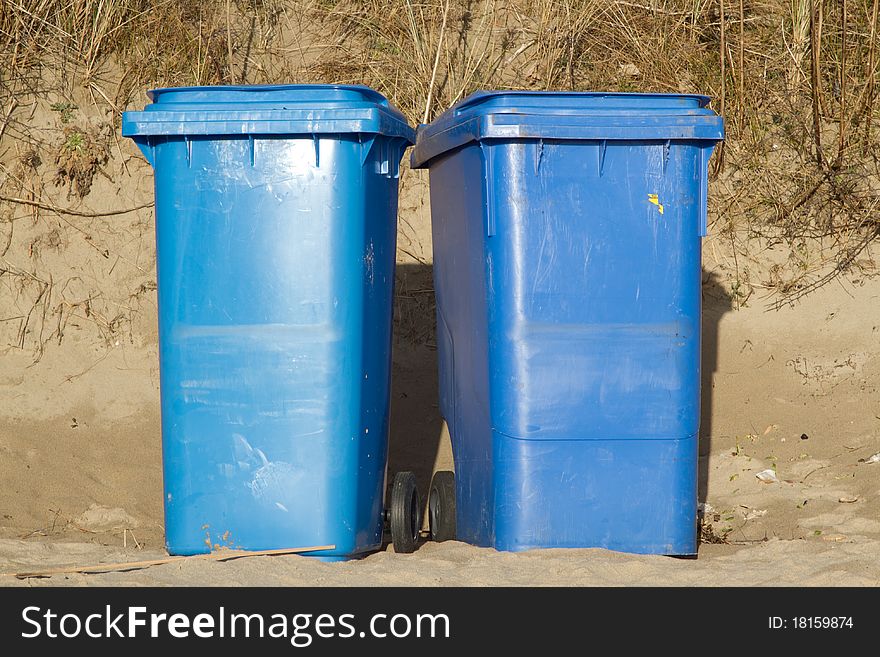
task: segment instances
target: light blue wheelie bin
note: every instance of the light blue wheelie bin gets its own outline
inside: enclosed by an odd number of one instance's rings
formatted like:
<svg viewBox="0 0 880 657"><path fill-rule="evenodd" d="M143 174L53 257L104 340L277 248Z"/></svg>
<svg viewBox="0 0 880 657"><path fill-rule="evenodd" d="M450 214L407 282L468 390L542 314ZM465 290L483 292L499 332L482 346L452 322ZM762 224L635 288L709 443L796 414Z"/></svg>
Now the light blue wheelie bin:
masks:
<svg viewBox="0 0 880 657"><path fill-rule="evenodd" d="M381 547L389 410L392 293L394 278L399 163L415 132L379 92L360 86L285 85L174 88L154 90L144 111L124 113L122 132L137 143L155 171L162 431L166 541L169 553L187 555L226 547L253 550L332 545L317 555L327 559L345 558Z"/></svg>

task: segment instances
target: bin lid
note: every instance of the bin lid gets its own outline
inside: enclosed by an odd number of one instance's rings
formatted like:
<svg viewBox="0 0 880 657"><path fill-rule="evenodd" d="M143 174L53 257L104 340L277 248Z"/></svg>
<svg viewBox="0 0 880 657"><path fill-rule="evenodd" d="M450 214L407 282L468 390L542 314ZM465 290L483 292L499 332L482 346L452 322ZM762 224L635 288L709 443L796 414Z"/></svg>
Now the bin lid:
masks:
<svg viewBox="0 0 880 657"><path fill-rule="evenodd" d="M433 122L418 128L416 144L411 157L413 168L423 167L435 157L472 141L491 139L630 140L693 140L717 142L724 138L723 119L707 106L710 100L707 96L691 94L654 94L650 93L483 91L473 94L445 112Z"/></svg>
<svg viewBox="0 0 880 657"><path fill-rule="evenodd" d="M168 135L216 135L370 133L403 138L414 144L415 132L400 112L392 106L383 95L368 87L357 85L254 85L250 86L205 86L155 89L147 93L152 102L141 111L124 112L122 123L122 135L130 137Z"/></svg>

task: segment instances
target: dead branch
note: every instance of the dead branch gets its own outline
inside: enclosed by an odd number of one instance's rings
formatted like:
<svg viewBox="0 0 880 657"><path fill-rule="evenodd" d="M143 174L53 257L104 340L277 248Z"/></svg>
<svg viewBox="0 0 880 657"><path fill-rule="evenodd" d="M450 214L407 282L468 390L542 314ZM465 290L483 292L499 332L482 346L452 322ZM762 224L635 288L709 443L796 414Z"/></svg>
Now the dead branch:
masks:
<svg viewBox="0 0 880 657"><path fill-rule="evenodd" d="M289 555L336 549L334 545L308 547L253 551L239 550L221 550L207 554L188 556L175 556L159 559L84 566L72 566L25 572L14 572L0 573L0 576L11 576L21 579L40 577L49 577L60 574L86 574L116 572L123 572L148 568L154 566L185 561L194 561L199 560L220 562L249 557Z"/></svg>
<svg viewBox="0 0 880 657"><path fill-rule="evenodd" d="M769 305L768 309L778 310L785 305L791 304L824 286L835 279L848 268L876 237L880 236L880 225L877 225L852 247L844 251L838 259L834 269L817 280L794 292L784 296Z"/></svg>
<svg viewBox="0 0 880 657"><path fill-rule="evenodd" d="M113 216L135 212L144 209L150 208L154 206L153 202L146 203L135 207L125 209L100 212L69 209L38 201L7 196L0 194L0 201L5 201L11 203L30 206L49 211L62 215L85 217L104 217Z"/></svg>

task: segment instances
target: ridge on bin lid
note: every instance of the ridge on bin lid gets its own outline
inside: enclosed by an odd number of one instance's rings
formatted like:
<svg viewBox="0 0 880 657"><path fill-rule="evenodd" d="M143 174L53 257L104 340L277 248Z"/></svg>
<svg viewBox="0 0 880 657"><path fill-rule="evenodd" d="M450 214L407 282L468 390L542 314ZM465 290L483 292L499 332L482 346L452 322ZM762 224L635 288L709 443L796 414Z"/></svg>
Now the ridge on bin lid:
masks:
<svg viewBox="0 0 880 657"><path fill-rule="evenodd" d="M271 85L211 85L180 87L164 87L147 91L148 97L155 102L234 102L262 100L277 102L312 100L367 100L389 107L388 100L379 92L365 85L320 84L273 84Z"/></svg>
<svg viewBox="0 0 880 657"><path fill-rule="evenodd" d="M274 85L204 86L153 89L146 94L153 102L142 110L123 113L122 132L123 136L183 135L372 133L402 138L414 144L415 132L402 113L392 106L382 94L368 87L360 85L319 85L290 84Z"/></svg>
<svg viewBox="0 0 880 657"><path fill-rule="evenodd" d="M724 138L723 119L708 107L709 96L693 94L582 92L478 91L446 111L431 123L418 127L416 144L411 157L413 167L422 167L435 157L472 141L492 139L628 140L680 140L717 142Z"/></svg>

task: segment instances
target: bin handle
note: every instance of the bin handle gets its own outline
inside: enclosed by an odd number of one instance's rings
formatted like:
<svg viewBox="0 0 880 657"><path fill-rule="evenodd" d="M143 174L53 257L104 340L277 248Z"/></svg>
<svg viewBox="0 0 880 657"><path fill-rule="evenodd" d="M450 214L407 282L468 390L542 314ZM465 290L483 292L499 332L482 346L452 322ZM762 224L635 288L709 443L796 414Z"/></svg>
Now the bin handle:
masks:
<svg viewBox="0 0 880 657"><path fill-rule="evenodd" d="M150 135L136 135L131 137L131 138L136 144L150 165L154 166L155 159L154 154L154 142Z"/></svg>
<svg viewBox="0 0 880 657"><path fill-rule="evenodd" d="M700 147L700 162L698 174L700 176L699 197L699 220L698 233L701 238L706 236L708 231L707 226L708 181L708 164L715 146L715 142L709 145Z"/></svg>
<svg viewBox="0 0 880 657"><path fill-rule="evenodd" d="M496 235L495 212L493 197L492 181L494 180L493 171L493 161L491 156L490 145L480 141L479 144L484 165L483 176L483 184L486 206L485 210L486 232L487 238Z"/></svg>
<svg viewBox="0 0 880 657"><path fill-rule="evenodd" d="M400 160L409 143L404 139L394 137L390 138L375 134L360 135L361 151L361 166L365 166L374 148L378 148L376 172L388 178L399 178L400 172Z"/></svg>

